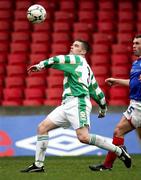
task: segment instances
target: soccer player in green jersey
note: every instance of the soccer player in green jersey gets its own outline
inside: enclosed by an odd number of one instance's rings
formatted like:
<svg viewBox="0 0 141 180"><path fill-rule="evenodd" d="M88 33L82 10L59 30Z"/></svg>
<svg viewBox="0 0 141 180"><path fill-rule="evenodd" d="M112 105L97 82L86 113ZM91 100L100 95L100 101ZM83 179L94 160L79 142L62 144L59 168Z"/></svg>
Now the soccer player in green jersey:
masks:
<svg viewBox="0 0 141 180"><path fill-rule="evenodd" d="M69 55L59 55L42 61L38 64L32 66L28 69L28 73L37 72L43 69L52 68L60 70L64 72L64 82L63 80L64 91L62 97L62 104L51 112L38 126L38 130L36 148L35 163L24 169L20 172L44 172L44 166L45 154L48 144L48 138L49 140L48 132L53 129L59 128L60 127L67 128L71 126L76 132L77 137L79 141L86 144L93 145L112 152L115 152L117 155L124 163L127 168L131 167L131 159L128 153L126 152L124 147L118 147L111 143L107 142L105 138L101 136L94 134L89 134L90 120L90 114L92 107L90 100L90 97L96 101L99 106L99 113L98 117L101 118L106 115L107 108L104 94L98 85L98 84L91 69L86 60L85 55L90 49L89 45L86 41L80 40L76 40L71 46Z"/></svg>

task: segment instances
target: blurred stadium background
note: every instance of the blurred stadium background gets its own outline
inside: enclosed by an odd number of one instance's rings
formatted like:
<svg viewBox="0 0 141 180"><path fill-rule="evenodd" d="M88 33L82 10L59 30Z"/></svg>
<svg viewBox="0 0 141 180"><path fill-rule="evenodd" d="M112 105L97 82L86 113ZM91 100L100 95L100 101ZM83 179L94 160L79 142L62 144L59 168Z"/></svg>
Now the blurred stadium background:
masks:
<svg viewBox="0 0 141 180"><path fill-rule="evenodd" d="M21 139L29 138L36 134L36 126L39 120L42 120L43 116L52 110L53 107L59 105L61 100L63 73L59 71L51 69L28 76L26 70L29 66L49 57L55 55L68 53L70 44L76 39L80 38L86 40L91 44L92 50L88 57L88 61L92 68L100 86L105 93L110 112L100 126L98 121L92 124L92 129L108 137L112 137L112 132L121 115L122 110L125 110L129 101L128 96L128 88L120 87L114 87L110 88L105 84L104 80L108 77L128 78L130 70L131 64L135 58L132 55L132 40L135 34L141 34L141 0L76 0L0 0L0 107L0 133L1 139L0 156L9 155L18 155L13 153L13 147L15 147L15 143ZM47 11L47 18L45 22L41 24L32 24L27 21L26 14L28 7L33 4L39 4L45 7ZM131 133L132 139L128 145L131 153L139 153L140 151L138 142L135 133ZM96 104L93 102L93 109L92 119L96 119L96 112L95 108ZM25 155L30 155L30 151L26 152L24 150L20 155ZM34 143L34 139L30 144ZM136 147L134 151L132 147ZM106 127L107 123L107 129L102 127ZM129 139L131 138L129 134Z"/></svg>

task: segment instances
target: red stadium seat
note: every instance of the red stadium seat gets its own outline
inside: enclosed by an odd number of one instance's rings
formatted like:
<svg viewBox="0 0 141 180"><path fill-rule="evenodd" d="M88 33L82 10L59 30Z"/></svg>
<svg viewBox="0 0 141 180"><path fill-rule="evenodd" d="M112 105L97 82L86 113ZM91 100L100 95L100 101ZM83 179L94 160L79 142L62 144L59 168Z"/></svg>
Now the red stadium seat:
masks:
<svg viewBox="0 0 141 180"><path fill-rule="evenodd" d="M11 20L13 16L12 15L12 11L10 10L0 10L0 20L10 21Z"/></svg>
<svg viewBox="0 0 141 180"><path fill-rule="evenodd" d="M109 100L108 105L111 106L121 106L119 107L123 106L127 106L129 103L130 102L126 99L115 99L117 100L111 99L113 100Z"/></svg>
<svg viewBox="0 0 141 180"><path fill-rule="evenodd" d="M127 54L128 52L127 46L124 44L125 45L121 44L113 44L112 47L112 53L115 54Z"/></svg>
<svg viewBox="0 0 141 180"><path fill-rule="evenodd" d="M54 88L56 87L52 88L47 88L45 92L47 100L48 99L61 99L62 97L62 92L63 94L62 88L56 88L58 87Z"/></svg>
<svg viewBox="0 0 141 180"><path fill-rule="evenodd" d="M50 99L45 99L44 101L44 105L51 106L57 106L61 104L61 99L54 99L48 100Z"/></svg>
<svg viewBox="0 0 141 180"><path fill-rule="evenodd" d="M27 20L27 9L23 9L25 10L18 10L14 11L14 14L15 20Z"/></svg>
<svg viewBox="0 0 141 180"><path fill-rule="evenodd" d="M93 66L98 65L102 65L109 64L110 66L110 59L111 61L110 56L108 53L107 55L103 54L97 54L99 55L95 54L97 55L93 54L90 56L91 61L91 65Z"/></svg>
<svg viewBox="0 0 141 180"><path fill-rule="evenodd" d="M113 44L112 47L112 53L115 54L126 54L127 52L126 46L122 44Z"/></svg>
<svg viewBox="0 0 141 180"><path fill-rule="evenodd" d="M27 100L23 100L23 105L26 106L39 106L43 105L43 101L35 99L33 100L25 99Z"/></svg>
<svg viewBox="0 0 141 180"><path fill-rule="evenodd" d="M56 44L52 44L51 47L51 51L52 53L57 55L60 54L65 54L69 52L69 46L65 46L67 45L64 43L54 43Z"/></svg>
<svg viewBox="0 0 141 180"><path fill-rule="evenodd" d="M22 31L22 32L26 31L30 32L31 30L31 23L30 23L26 20L17 20L16 22L16 19L13 23L13 27L14 31Z"/></svg>
<svg viewBox="0 0 141 180"><path fill-rule="evenodd" d="M126 65L127 66L117 65L119 66L116 65L114 66L112 66L111 69L111 73L112 77L119 78L129 78L129 64L128 66Z"/></svg>
<svg viewBox="0 0 141 180"><path fill-rule="evenodd" d="M118 11L118 21L121 22L133 22L134 18L134 15L132 11Z"/></svg>
<svg viewBox="0 0 141 180"><path fill-rule="evenodd" d="M34 32L45 32L45 33L53 31L52 30L52 23L49 21L44 21L44 23L39 24L41 25L37 24L34 24L33 28L34 30Z"/></svg>
<svg viewBox="0 0 141 180"><path fill-rule="evenodd" d="M5 77L6 71L6 70L5 66L1 65L0 66L0 78L1 78Z"/></svg>
<svg viewBox="0 0 141 180"><path fill-rule="evenodd" d="M2 54L1 52L0 57L0 65L1 67L7 64L7 55L6 54Z"/></svg>
<svg viewBox="0 0 141 180"><path fill-rule="evenodd" d="M11 54L12 53L28 53L29 51L29 42L12 42L10 45Z"/></svg>
<svg viewBox="0 0 141 180"><path fill-rule="evenodd" d="M109 54L110 50L108 45L104 44L106 45L102 44L93 44L92 46L92 50L93 54Z"/></svg>
<svg viewBox="0 0 141 180"><path fill-rule="evenodd" d="M129 22L125 23L127 22L120 22L122 23L118 23L118 32L121 33L133 33L135 30L134 24Z"/></svg>
<svg viewBox="0 0 141 180"><path fill-rule="evenodd" d="M11 22L3 20L0 20L0 31L5 32L6 31L10 31L11 29L11 25L12 27Z"/></svg>
<svg viewBox="0 0 141 180"><path fill-rule="evenodd" d="M19 64L24 65L25 63L25 66L28 62L28 58L29 59L27 54L23 53L18 53L14 54L8 54L8 64L11 65L21 65Z"/></svg>
<svg viewBox="0 0 141 180"><path fill-rule="evenodd" d="M38 43L32 43L31 46L31 53L46 53L46 54L50 52L50 44L46 43L48 42L40 43L42 42Z"/></svg>
<svg viewBox="0 0 141 180"><path fill-rule="evenodd" d="M97 7L96 8L96 3L93 1L80 1L79 4L79 10L82 11L95 11Z"/></svg>
<svg viewBox="0 0 141 180"><path fill-rule="evenodd" d="M96 44L110 44L114 42L115 40L114 36L111 35L113 34L99 33L93 33L92 39L93 37L93 42Z"/></svg>
<svg viewBox="0 0 141 180"><path fill-rule="evenodd" d="M133 40L133 34L129 33L118 33L117 35L118 43L121 44L128 44L129 46L129 42L131 44Z"/></svg>
<svg viewBox="0 0 141 180"><path fill-rule="evenodd" d="M115 29L115 24L112 22L98 22L98 31L104 33L110 33L114 34L114 32L116 28Z"/></svg>
<svg viewBox="0 0 141 180"><path fill-rule="evenodd" d="M23 92L22 88L5 88L3 91L4 100L13 100L18 102L21 103L23 98Z"/></svg>
<svg viewBox="0 0 141 180"><path fill-rule="evenodd" d="M91 22L95 22L96 16L95 12L91 11L87 11L89 10L85 11L80 11L78 12L78 16L79 22L84 22L88 23Z"/></svg>
<svg viewBox="0 0 141 180"><path fill-rule="evenodd" d="M119 1L118 6L119 11L133 11L133 3L130 1L124 1L126 2L122 1Z"/></svg>
<svg viewBox="0 0 141 180"><path fill-rule="evenodd" d="M6 43L0 42L0 53L8 53L9 49L9 43L8 42Z"/></svg>
<svg viewBox="0 0 141 180"><path fill-rule="evenodd" d="M13 8L13 4L12 1L8 0L1 0L0 3L0 9L5 10L9 10Z"/></svg>
<svg viewBox="0 0 141 180"><path fill-rule="evenodd" d="M109 66L107 65L108 66L102 65L98 65L96 66L92 66L91 68L94 73L95 77L100 76L108 77L110 72L109 71Z"/></svg>
<svg viewBox="0 0 141 180"><path fill-rule="evenodd" d="M36 64L43 60L47 59L47 54L43 53L39 53L37 54L30 54L30 59L29 57L30 61L30 64Z"/></svg>
<svg viewBox="0 0 141 180"><path fill-rule="evenodd" d="M26 42L30 41L30 36L29 32L13 32L12 34L11 32L12 38L12 42Z"/></svg>
<svg viewBox="0 0 141 180"><path fill-rule="evenodd" d="M7 43L9 42L10 38L10 33L2 31L1 33L0 31L0 42Z"/></svg>
<svg viewBox="0 0 141 180"><path fill-rule="evenodd" d="M10 76L18 76L25 77L27 73L26 71L26 67L25 66L17 65L9 65L5 68L7 68L7 75Z"/></svg>
<svg viewBox="0 0 141 180"><path fill-rule="evenodd" d="M40 88L26 88L24 91L25 96L25 100L37 100L42 103L43 103L44 98L45 94L44 96L44 90Z"/></svg>
<svg viewBox="0 0 141 180"><path fill-rule="evenodd" d="M113 11L105 11L101 10L103 11L98 11L98 21L101 22L114 22L115 20L116 19L117 19L115 11L111 10Z"/></svg>
<svg viewBox="0 0 141 180"><path fill-rule="evenodd" d="M70 37L69 33L65 32L56 32L52 33L52 42L55 43L68 43L71 39L71 35Z"/></svg>
<svg viewBox="0 0 141 180"><path fill-rule="evenodd" d="M45 78L41 77L27 77L26 80L26 87L29 88L39 88L44 89L46 86L46 82Z"/></svg>
<svg viewBox="0 0 141 180"><path fill-rule="evenodd" d="M63 83L63 78L65 77L61 76L50 76L52 75L48 76L46 79L47 83L47 85L49 88L58 87L62 87Z"/></svg>
<svg viewBox="0 0 141 180"><path fill-rule="evenodd" d="M32 35L32 42L35 43L48 43L51 39L51 34L46 32L33 32Z"/></svg>
<svg viewBox="0 0 141 180"><path fill-rule="evenodd" d="M60 1L60 9L63 11L65 11L70 12L68 11L73 12L74 11L75 13L75 2L73 1Z"/></svg>
<svg viewBox="0 0 141 180"><path fill-rule="evenodd" d="M5 80L5 87L8 88L16 88L17 87L24 88L25 82L24 83L24 78L19 76L20 77L6 77Z"/></svg>
<svg viewBox="0 0 141 180"><path fill-rule="evenodd" d="M91 23L81 22L77 22L73 24L74 33L75 32L93 32L95 27L95 26L93 22Z"/></svg>
<svg viewBox="0 0 141 180"><path fill-rule="evenodd" d="M54 16L55 22L70 22L70 23L74 22L75 18L76 17L74 12L59 11L55 11Z"/></svg>
<svg viewBox="0 0 141 180"><path fill-rule="evenodd" d="M0 90L3 88L4 84L4 78L0 78Z"/></svg>
<svg viewBox="0 0 141 180"><path fill-rule="evenodd" d="M89 41L90 39L90 34L87 32L73 32L72 35L74 41L77 39L82 39L86 41Z"/></svg>
<svg viewBox="0 0 141 180"><path fill-rule="evenodd" d="M98 84L100 87L101 88L106 86L106 83L105 82L106 76L97 76L96 78L95 76L97 83L98 81ZM95 72L94 71L94 73L95 73Z"/></svg>
<svg viewBox="0 0 141 180"><path fill-rule="evenodd" d="M112 100L119 99L128 99L129 94L128 96L129 92L127 87L111 87L110 90L110 99L114 99Z"/></svg>
<svg viewBox="0 0 141 180"><path fill-rule="evenodd" d="M71 26L69 21L67 22L54 22L53 25L54 32L67 32L67 33L71 31Z"/></svg>
<svg viewBox="0 0 141 180"><path fill-rule="evenodd" d="M114 9L115 7L114 6L114 2L110 0L105 0L107 1L98 1L99 5L99 9L105 11L110 11Z"/></svg>
<svg viewBox="0 0 141 180"><path fill-rule="evenodd" d="M137 33L140 34L141 34L141 23L140 25L141 19L140 22L138 22L136 26L137 26Z"/></svg>
<svg viewBox="0 0 141 180"><path fill-rule="evenodd" d="M32 2L27 0L23 1L16 1L16 9L19 10L23 10L29 8L32 4Z"/></svg>
<svg viewBox="0 0 141 180"><path fill-rule="evenodd" d="M16 106L22 106L22 100L21 99L19 100L3 100L1 104L3 105L1 106L8 106L6 107L11 106L13 106L11 107Z"/></svg>
<svg viewBox="0 0 141 180"><path fill-rule="evenodd" d="M128 65L130 63L128 55L124 54L112 54L111 59L112 65L126 65L127 64Z"/></svg>

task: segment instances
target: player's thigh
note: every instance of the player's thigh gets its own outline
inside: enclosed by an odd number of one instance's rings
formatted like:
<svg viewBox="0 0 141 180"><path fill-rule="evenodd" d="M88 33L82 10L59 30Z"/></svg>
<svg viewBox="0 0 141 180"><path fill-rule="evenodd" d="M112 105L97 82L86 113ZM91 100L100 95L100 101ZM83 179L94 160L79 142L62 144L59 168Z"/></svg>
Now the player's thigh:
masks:
<svg viewBox="0 0 141 180"><path fill-rule="evenodd" d="M120 121L116 126L114 133L114 135L119 137L122 136L123 136L127 133L133 130L134 128L130 123L128 119L124 116L123 116Z"/></svg>
<svg viewBox="0 0 141 180"><path fill-rule="evenodd" d="M67 128L71 125L70 124L67 119L64 109L64 105L62 105L60 106L55 109L48 115L48 120L49 118L51 122L55 124L55 125L59 127Z"/></svg>

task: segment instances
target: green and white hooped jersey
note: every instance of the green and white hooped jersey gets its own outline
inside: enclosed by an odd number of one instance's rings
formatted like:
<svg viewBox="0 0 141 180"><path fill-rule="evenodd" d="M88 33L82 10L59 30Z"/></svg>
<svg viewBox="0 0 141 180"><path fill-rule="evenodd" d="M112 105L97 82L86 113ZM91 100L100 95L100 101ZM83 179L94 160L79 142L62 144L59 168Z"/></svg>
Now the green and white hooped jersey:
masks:
<svg viewBox="0 0 141 180"><path fill-rule="evenodd" d="M99 87L97 82L92 71L85 58L81 56L77 55L58 55L60 56L55 56L43 61L42 61L37 65L39 69L46 68L52 68L64 71L64 79L63 83L64 91L62 97L63 95L63 100L70 96L78 97L87 96L89 97L90 96L102 107L104 107L106 105L104 93L102 91Z"/></svg>

